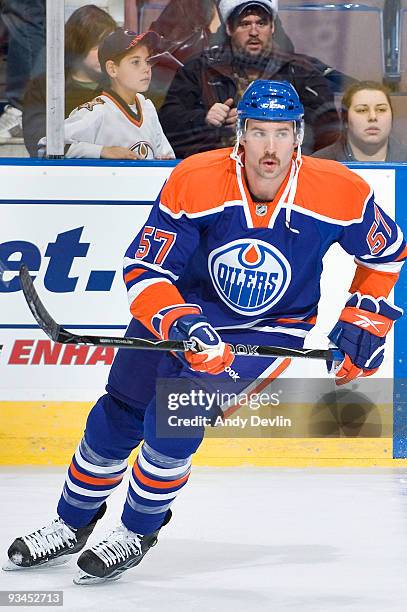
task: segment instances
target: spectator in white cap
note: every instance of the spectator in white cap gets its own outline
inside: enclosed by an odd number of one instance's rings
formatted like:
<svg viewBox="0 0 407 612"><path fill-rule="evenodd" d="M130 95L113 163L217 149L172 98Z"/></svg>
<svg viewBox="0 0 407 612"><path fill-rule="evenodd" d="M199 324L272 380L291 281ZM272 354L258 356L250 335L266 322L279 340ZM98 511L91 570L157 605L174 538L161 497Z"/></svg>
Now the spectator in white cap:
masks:
<svg viewBox="0 0 407 612"><path fill-rule="evenodd" d="M259 0L242 2L241 0L218 0L218 11L225 24L234 12L235 16L237 16L241 14L250 4L252 8L256 5L270 13L277 13L278 7L278 0Z"/></svg>
<svg viewBox="0 0 407 612"><path fill-rule="evenodd" d="M293 43L284 30L280 19L278 15L278 0L264 0L264 3L260 0L257 3L260 7L262 6L267 9L271 9L273 13L273 22L274 26L273 39L273 44L277 44L280 49L290 53L294 53L294 45ZM224 0L222 1L216 0L219 15L222 21L222 26L221 30L225 31L228 18L234 10L236 8L236 11L243 11L248 5L244 3L241 3L236 7L236 2L233 0ZM214 38L220 39L220 33L219 31L215 34ZM257 2L251 2L252 6Z"/></svg>
<svg viewBox="0 0 407 612"><path fill-rule="evenodd" d="M234 142L236 117L236 105L242 93L253 80L260 79L282 80L289 81L296 89L304 106L306 127L304 150L309 153L336 140L339 132L339 120L329 82L306 56L282 51L275 43L273 37L278 6L276 0L243 1L239 0L219 0L218 10L225 27L227 38L222 46L213 47L187 62L175 75L159 113L161 123L177 157L185 157L191 154L216 148L229 146Z"/></svg>
<svg viewBox="0 0 407 612"><path fill-rule="evenodd" d="M277 2L274 0L264 0L252 2L242 2L238 0L220 0L218 7L219 13L226 27L226 31L231 40L231 44L234 52L242 55L244 60L246 55L258 57L260 55L266 55L271 52L272 44L272 35L274 32L274 16L277 11Z"/></svg>

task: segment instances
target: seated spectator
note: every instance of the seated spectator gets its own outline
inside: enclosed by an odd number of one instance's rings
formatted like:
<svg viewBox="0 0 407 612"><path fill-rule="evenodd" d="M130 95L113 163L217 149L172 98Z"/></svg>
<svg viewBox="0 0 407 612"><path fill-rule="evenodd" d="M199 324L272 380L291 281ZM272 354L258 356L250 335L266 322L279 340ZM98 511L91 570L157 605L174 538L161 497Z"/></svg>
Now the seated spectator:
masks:
<svg viewBox="0 0 407 612"><path fill-rule="evenodd" d="M104 39L100 45L98 55L101 68L107 87L99 96L75 109L65 121L64 127L67 158L140 159L169 159L175 157L172 149L163 132L153 103L141 94L148 89L151 79L151 63L149 59L158 43L160 37L152 31L138 35L132 32L119 28ZM46 138L40 140L40 154L44 150Z"/></svg>
<svg viewBox="0 0 407 612"><path fill-rule="evenodd" d="M69 115L73 109L82 104L101 91L99 81L101 74L97 53L99 44L106 35L114 31L117 26L115 22L107 12L94 5L85 5L72 13L65 26L65 117ZM22 124L25 145L31 157L38 157L38 140L46 134L46 76L43 74L30 82L24 98Z"/></svg>
<svg viewBox="0 0 407 612"><path fill-rule="evenodd" d="M159 112L161 123L178 157L184 157L202 151L231 145L235 139L236 104L245 88L255 79L285 80L291 82L298 92L305 109L306 136L304 144L304 152L311 152L334 141L337 137L339 119L335 108L333 95L326 79L305 56L281 51L274 44L274 20L276 8L276 0L245 1L239 0L220 0L219 7L220 14L226 25L227 40L222 47L213 47L191 60L179 69L167 93L164 103Z"/></svg>
<svg viewBox="0 0 407 612"><path fill-rule="evenodd" d="M170 0L158 18L151 24L150 29L156 31L168 41L173 43L169 48L172 54L183 63L193 56L207 49L211 46L224 43L226 36L225 25L220 22L217 5L218 0ZM274 20L275 29L273 38L279 48L290 52L294 52L293 44L285 32L277 13Z"/></svg>
<svg viewBox="0 0 407 612"><path fill-rule="evenodd" d="M22 110L24 93L30 78L42 73L45 66L45 0L0 0L0 17L8 32L8 47L6 71L5 94L6 104L3 112L0 117L0 144L23 144L22 117Z"/></svg>
<svg viewBox="0 0 407 612"><path fill-rule="evenodd" d="M407 161L407 145L399 143L392 133L393 112L389 90L381 84L373 81L363 81L353 85L346 90L342 99L342 115L343 131L339 139L331 145L316 152L313 156L328 159L345 162L350 161L386 162Z"/></svg>

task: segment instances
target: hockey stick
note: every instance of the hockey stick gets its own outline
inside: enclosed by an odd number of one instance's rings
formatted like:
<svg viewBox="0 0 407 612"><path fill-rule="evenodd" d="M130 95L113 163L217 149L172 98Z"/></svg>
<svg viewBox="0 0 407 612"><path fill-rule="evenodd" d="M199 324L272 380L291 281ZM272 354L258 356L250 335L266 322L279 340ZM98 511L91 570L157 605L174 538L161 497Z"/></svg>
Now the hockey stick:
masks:
<svg viewBox="0 0 407 612"><path fill-rule="evenodd" d="M27 267L22 264L19 275L22 291L29 307L40 328L55 342L65 344L100 345L121 348L183 352L190 350L198 350L195 341L156 341L131 337L120 337L84 335L79 335L72 333L65 329L54 320L42 303L35 288ZM230 345L232 352L240 356L277 357L300 357L332 361L343 360L341 351L331 349L293 349L282 347L249 345L245 344Z"/></svg>

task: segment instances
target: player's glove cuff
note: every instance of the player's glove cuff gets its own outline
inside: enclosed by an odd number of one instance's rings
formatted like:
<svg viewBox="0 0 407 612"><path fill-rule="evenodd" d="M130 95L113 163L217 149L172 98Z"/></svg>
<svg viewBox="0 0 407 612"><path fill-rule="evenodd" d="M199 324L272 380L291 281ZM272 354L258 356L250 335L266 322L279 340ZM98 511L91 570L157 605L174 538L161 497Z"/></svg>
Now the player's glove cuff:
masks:
<svg viewBox="0 0 407 612"><path fill-rule="evenodd" d="M158 336L167 341L170 337L170 331L174 323L181 317L188 315L194 315L195 320L197 316L202 315L202 311L199 305L185 303L181 304L172 305L161 310L152 318L152 325ZM172 337L171 339L180 339Z"/></svg>
<svg viewBox="0 0 407 612"><path fill-rule="evenodd" d="M377 299L367 295L363 295L358 292L350 297L341 313L339 320L352 324L378 337L384 338L391 329L394 322L403 315L403 310L395 306L382 297Z"/></svg>
<svg viewBox="0 0 407 612"><path fill-rule="evenodd" d="M219 374L225 370L233 362L234 356L231 352L230 347L222 341L218 333L209 323L206 317L202 315L187 314L177 319L172 325L169 331L169 338L172 340L194 340L198 352L186 351L184 357L187 364L192 370L213 374Z"/></svg>

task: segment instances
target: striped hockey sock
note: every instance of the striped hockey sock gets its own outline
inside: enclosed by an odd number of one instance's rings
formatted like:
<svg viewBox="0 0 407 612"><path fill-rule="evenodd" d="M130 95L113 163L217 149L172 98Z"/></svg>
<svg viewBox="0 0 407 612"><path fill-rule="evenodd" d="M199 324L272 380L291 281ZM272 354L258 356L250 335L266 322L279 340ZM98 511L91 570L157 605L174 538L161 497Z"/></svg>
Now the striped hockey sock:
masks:
<svg viewBox="0 0 407 612"><path fill-rule="evenodd" d="M91 449L84 437L78 446L67 473L63 490L57 509L58 515L69 525L76 528L85 526L90 522L102 504L121 482L128 465L128 459L114 459L102 457Z"/></svg>
<svg viewBox="0 0 407 612"><path fill-rule="evenodd" d="M122 516L122 522L130 530L140 534L150 534L161 526L169 507L188 480L191 467L191 457L184 459L177 459L157 452L144 442L140 450L132 471L130 478L128 493Z"/></svg>

